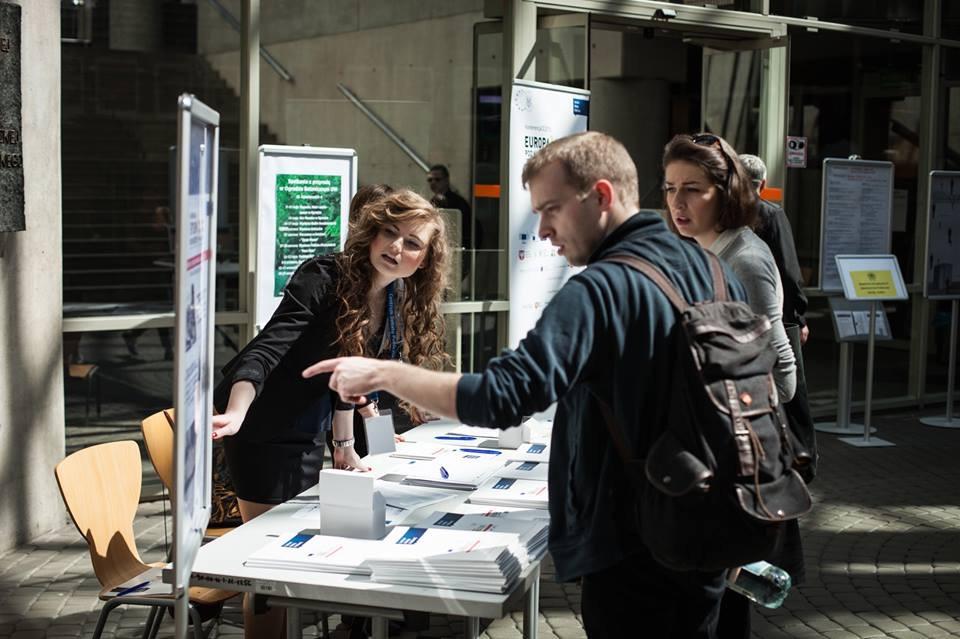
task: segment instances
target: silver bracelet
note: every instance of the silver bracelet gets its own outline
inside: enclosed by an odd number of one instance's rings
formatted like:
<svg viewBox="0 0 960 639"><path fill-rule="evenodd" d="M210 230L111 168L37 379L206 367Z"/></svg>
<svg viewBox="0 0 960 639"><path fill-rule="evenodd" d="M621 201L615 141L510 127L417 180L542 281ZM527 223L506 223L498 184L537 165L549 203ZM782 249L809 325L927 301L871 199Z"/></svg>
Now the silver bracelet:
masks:
<svg viewBox="0 0 960 639"><path fill-rule="evenodd" d="M333 446L335 448L349 448L354 446L355 440L354 438L351 438L343 440L335 440L337 439L332 440Z"/></svg>

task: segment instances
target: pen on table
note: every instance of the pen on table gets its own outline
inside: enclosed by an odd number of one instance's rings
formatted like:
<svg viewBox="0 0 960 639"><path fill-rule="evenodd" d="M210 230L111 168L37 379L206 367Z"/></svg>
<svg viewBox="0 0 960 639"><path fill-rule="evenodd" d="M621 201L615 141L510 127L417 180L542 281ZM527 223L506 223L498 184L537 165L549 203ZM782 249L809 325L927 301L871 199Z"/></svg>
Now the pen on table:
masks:
<svg viewBox="0 0 960 639"><path fill-rule="evenodd" d="M470 448L460 448L459 450L462 452L482 454L493 455L500 455L502 451L490 449Z"/></svg>
<svg viewBox="0 0 960 639"><path fill-rule="evenodd" d="M121 590L115 596L119 597L134 593L144 589L150 585L150 581L148 580L135 585Z"/></svg>
<svg viewBox="0 0 960 639"><path fill-rule="evenodd" d="M478 439L474 436L464 435L440 435L435 437L435 439L440 440L465 441L470 441Z"/></svg>
<svg viewBox="0 0 960 639"><path fill-rule="evenodd" d="M440 468L440 473L442 478L444 479L448 479L449 477L449 473L442 465Z"/></svg>

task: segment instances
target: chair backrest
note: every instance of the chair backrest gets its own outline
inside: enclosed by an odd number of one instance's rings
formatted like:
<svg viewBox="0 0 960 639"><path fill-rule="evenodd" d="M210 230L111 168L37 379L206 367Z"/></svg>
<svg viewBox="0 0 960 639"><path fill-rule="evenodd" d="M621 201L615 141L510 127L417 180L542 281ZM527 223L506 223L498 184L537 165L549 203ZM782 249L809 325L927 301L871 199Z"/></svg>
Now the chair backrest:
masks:
<svg viewBox="0 0 960 639"><path fill-rule="evenodd" d="M145 567L138 554L133 529L133 525L141 490L142 470L140 449L136 441L126 440L95 445L73 453L56 465L55 474L66 507L74 523L87 542L95 574L103 587L113 587L142 572Z"/></svg>
<svg viewBox="0 0 960 639"><path fill-rule="evenodd" d="M162 483L170 494L173 495L174 477L174 460L175 446L173 424L174 426L174 410L170 408L153 414L144 419L141 424L142 432L147 452Z"/></svg>

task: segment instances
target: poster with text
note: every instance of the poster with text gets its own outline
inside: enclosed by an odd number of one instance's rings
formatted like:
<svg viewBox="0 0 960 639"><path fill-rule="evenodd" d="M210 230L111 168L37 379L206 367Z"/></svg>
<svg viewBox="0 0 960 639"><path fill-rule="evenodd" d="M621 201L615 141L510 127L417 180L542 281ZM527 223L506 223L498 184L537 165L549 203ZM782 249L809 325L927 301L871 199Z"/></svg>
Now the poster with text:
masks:
<svg viewBox="0 0 960 639"><path fill-rule="evenodd" d="M843 287L834 259L839 254L885 254L890 252L893 199L893 164L889 162L827 158L823 163L821 224L820 289L830 292L840 292Z"/></svg>
<svg viewBox="0 0 960 639"><path fill-rule="evenodd" d="M302 263L314 257L341 251L347 235L349 203L357 188L357 156L354 150L297 146L265 145L260 147L259 161L258 217L255 314L257 331L264 326L278 306L290 277Z"/></svg>
<svg viewBox="0 0 960 639"><path fill-rule="evenodd" d="M212 473L213 355L219 131L219 114L191 96L185 95L180 97L176 179L176 284L175 427L174 550L173 554L175 585L178 590L187 587L192 566L210 516ZM183 636L178 624L177 637Z"/></svg>
<svg viewBox="0 0 960 639"><path fill-rule="evenodd" d="M509 146L509 296L510 302L509 325L509 347L515 348L528 331L533 328L546 305L569 278L581 269L571 267L549 242L538 237L538 216L533 213L529 192L524 188L521 177L524 164L535 153L553 140L587 130L590 93L586 91L568 87L516 80L512 88Z"/></svg>
<svg viewBox="0 0 960 639"><path fill-rule="evenodd" d="M924 294L927 298L938 299L953 299L960 298L960 172L933 171L930 175L930 187L927 246L925 270Z"/></svg>

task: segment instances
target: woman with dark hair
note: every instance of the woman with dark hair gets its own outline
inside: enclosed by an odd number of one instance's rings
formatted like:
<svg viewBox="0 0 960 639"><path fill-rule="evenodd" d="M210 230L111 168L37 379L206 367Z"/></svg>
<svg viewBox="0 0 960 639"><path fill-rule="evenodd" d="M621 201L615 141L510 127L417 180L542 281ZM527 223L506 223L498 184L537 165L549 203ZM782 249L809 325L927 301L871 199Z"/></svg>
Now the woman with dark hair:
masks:
<svg viewBox="0 0 960 639"><path fill-rule="evenodd" d="M774 375L780 402L788 402L796 391L796 360L782 323L783 289L775 261L768 247L751 229L757 218L757 196L750 179L740 163L736 152L719 136L703 133L695 135L676 135L665 147L663 157L665 205L669 212L668 223L679 234L693 239L702 247L714 253L728 264L746 288L749 304L756 313L766 315L772 324L773 342L778 354Z"/></svg>
<svg viewBox="0 0 960 639"><path fill-rule="evenodd" d="M317 483L323 460L325 431L333 427L334 468L366 470L354 448L354 405L341 402L328 386L328 375L305 380L300 372L319 358L358 355L396 359L438 370L445 363L444 324L439 308L447 280L448 250L443 219L430 203L410 190L398 190L381 197L371 196L352 221L343 252L316 257L304 262L291 277L278 308L261 332L224 368L224 378L215 391L215 407L222 413L213 417L213 438L222 440L244 523ZM282 612L256 615L245 600L244 623L246 636L278 636L282 628ZM404 406L417 420L415 408Z"/></svg>
<svg viewBox="0 0 960 639"><path fill-rule="evenodd" d="M769 317L778 358L774 371L774 379L781 404L789 401L796 391L796 360L782 322L783 290L776 263L768 247L751 229L757 219L756 192L735 151L719 136L703 133L695 135L676 135L665 147L663 156L665 205L669 212L668 223L679 234L693 239L702 247L714 253L729 265L746 289L751 310ZM722 599L717 632L718 639L747 639L751 634L750 600L728 589ZM794 520L788 524L783 545L768 560L793 574L803 574L803 556L798 523Z"/></svg>

